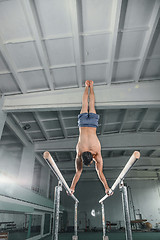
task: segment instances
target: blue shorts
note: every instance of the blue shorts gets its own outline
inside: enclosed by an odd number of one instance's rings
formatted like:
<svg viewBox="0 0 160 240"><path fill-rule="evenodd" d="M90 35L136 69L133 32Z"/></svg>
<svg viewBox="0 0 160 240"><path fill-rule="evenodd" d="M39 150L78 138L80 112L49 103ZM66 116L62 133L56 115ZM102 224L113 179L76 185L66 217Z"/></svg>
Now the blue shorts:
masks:
<svg viewBox="0 0 160 240"><path fill-rule="evenodd" d="M98 126L99 115L94 113L81 113L83 114L79 114L78 117L78 126L81 127L92 127L97 128Z"/></svg>

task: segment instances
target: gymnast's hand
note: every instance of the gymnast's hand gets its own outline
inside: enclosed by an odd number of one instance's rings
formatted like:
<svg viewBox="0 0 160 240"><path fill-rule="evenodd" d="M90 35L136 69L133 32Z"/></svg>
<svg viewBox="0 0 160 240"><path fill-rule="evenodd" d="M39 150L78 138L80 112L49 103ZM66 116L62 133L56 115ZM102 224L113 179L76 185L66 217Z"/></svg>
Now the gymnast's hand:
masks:
<svg viewBox="0 0 160 240"><path fill-rule="evenodd" d="M108 196L112 196L114 192L109 188L107 188L106 187L105 192Z"/></svg>
<svg viewBox="0 0 160 240"><path fill-rule="evenodd" d="M74 189L70 188L71 192L71 195L73 195L75 191Z"/></svg>
<svg viewBox="0 0 160 240"><path fill-rule="evenodd" d="M72 188L70 188L70 190L71 192L66 191L69 196L74 194L75 190Z"/></svg>

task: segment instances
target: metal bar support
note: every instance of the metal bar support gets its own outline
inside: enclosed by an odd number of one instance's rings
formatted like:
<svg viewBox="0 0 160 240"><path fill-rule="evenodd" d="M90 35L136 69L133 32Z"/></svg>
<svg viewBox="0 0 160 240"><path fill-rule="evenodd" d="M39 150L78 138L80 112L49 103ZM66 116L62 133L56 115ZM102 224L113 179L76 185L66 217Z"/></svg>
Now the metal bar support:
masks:
<svg viewBox="0 0 160 240"><path fill-rule="evenodd" d="M54 235L55 221L55 215L56 207L56 203L57 199L56 201L57 197L57 187L55 187L54 196L54 200L53 213L53 220L51 232L52 236L52 240L54 240Z"/></svg>
<svg viewBox="0 0 160 240"><path fill-rule="evenodd" d="M132 233L130 219L129 209L128 200L127 192L127 188L128 187L124 186L124 184L122 180L119 186L120 189L122 194L122 200L123 210L124 218L125 226L125 230L126 240L130 240L134 239L132 237Z"/></svg>
<svg viewBox="0 0 160 240"><path fill-rule="evenodd" d="M58 186L55 187L55 193L54 208L54 215L53 222L54 230L54 234L52 236L52 240L58 240L58 233L59 223L59 219L60 203L60 191L62 191L62 183L60 180L58 183Z"/></svg>
<svg viewBox="0 0 160 240"><path fill-rule="evenodd" d="M75 210L74 223L74 228L75 236L77 236L77 208L78 204L79 203L75 202Z"/></svg>
<svg viewBox="0 0 160 240"><path fill-rule="evenodd" d="M105 223L105 215L104 208L104 204L105 203L101 202L102 216L102 221L103 233L103 237L104 239L106 233L106 229L105 226L106 228Z"/></svg>
<svg viewBox="0 0 160 240"><path fill-rule="evenodd" d="M78 203L79 202L75 201L75 206L74 219L74 236L72 236L72 240L78 240L77 229L77 211Z"/></svg>

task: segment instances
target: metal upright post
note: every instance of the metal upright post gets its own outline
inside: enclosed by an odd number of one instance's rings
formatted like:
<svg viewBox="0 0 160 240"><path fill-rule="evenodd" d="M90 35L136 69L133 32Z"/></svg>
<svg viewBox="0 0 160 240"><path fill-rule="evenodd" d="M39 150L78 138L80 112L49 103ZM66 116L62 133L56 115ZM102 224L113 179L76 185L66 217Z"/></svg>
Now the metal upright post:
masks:
<svg viewBox="0 0 160 240"><path fill-rule="evenodd" d="M53 212L53 216L52 229L51 231L52 235L52 240L54 240L54 236L55 222L55 216L56 208L57 194L57 186L55 187L54 196L54 201Z"/></svg>
<svg viewBox="0 0 160 240"><path fill-rule="evenodd" d="M75 206L74 219L74 236L72 236L72 240L78 240L77 231L77 209L78 203L79 202L75 201Z"/></svg>
<svg viewBox="0 0 160 240"><path fill-rule="evenodd" d="M102 216L102 220L103 234L103 240L109 240L108 236L105 236L106 232L105 218L104 204L105 203L101 202Z"/></svg>
<svg viewBox="0 0 160 240"><path fill-rule="evenodd" d="M106 233L105 224L105 217L104 208L104 204L102 201L101 205L102 209L102 221L103 233L103 237L104 237Z"/></svg>
<svg viewBox="0 0 160 240"><path fill-rule="evenodd" d="M58 233L59 223L59 219L60 203L60 191L62 191L62 183L60 180L58 183L58 186L55 187L55 194L54 209L54 220L53 218L54 224L54 233L52 239L53 240L58 240Z"/></svg>
<svg viewBox="0 0 160 240"><path fill-rule="evenodd" d="M130 221L129 207L128 202L127 189L126 185L125 187L123 182L122 180L119 186L122 194L123 213L124 215L125 228L126 240L132 240L132 233Z"/></svg>

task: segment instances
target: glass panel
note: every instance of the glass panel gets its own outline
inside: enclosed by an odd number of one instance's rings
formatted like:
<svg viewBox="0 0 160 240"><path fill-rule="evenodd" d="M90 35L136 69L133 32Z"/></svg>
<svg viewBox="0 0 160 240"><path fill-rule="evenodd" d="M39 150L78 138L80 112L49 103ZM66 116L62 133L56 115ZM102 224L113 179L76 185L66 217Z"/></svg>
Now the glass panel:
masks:
<svg viewBox="0 0 160 240"><path fill-rule="evenodd" d="M51 214L45 214L44 228L44 234L46 234L50 232L51 216Z"/></svg>

